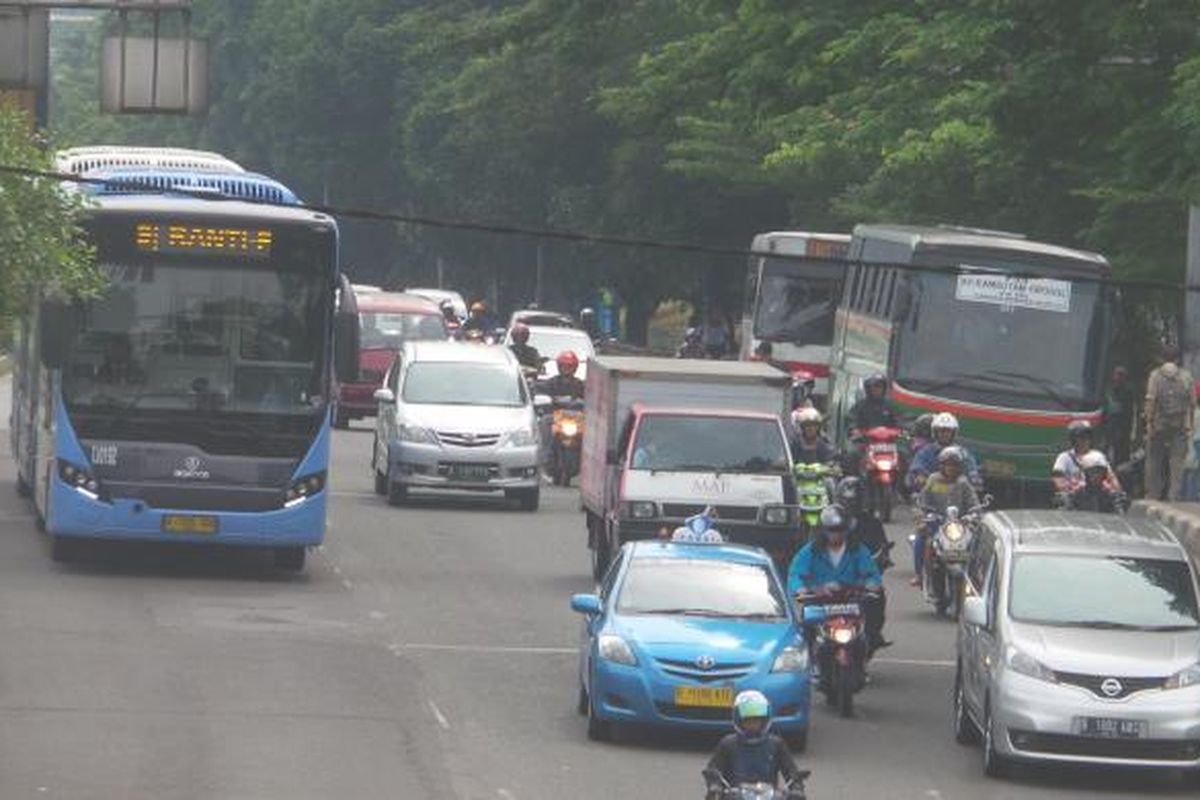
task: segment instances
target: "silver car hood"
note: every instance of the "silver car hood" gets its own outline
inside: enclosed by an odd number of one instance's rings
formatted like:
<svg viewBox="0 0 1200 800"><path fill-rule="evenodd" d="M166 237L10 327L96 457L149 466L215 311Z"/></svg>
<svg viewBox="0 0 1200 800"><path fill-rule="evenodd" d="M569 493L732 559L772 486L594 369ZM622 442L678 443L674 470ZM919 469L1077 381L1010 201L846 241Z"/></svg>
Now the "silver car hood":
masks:
<svg viewBox="0 0 1200 800"><path fill-rule="evenodd" d="M1054 671L1093 675L1108 675L1126 677L1164 677L1169 676L1200 660L1200 631L1139 631L1057 627L1013 622L1011 626L1011 641L1016 647Z"/></svg>
<svg viewBox="0 0 1200 800"><path fill-rule="evenodd" d="M415 425L439 431L482 434L495 433L504 433L521 428L530 428L533 423L532 406L510 407L506 406L459 405L407 404L399 408L399 423Z"/></svg>

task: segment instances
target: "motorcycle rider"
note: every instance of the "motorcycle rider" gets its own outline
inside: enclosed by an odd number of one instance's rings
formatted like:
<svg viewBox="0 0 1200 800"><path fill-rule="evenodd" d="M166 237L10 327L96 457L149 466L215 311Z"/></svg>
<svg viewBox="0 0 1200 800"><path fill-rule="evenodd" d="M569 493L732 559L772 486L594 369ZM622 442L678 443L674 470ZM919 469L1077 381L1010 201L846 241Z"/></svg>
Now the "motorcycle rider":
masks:
<svg viewBox="0 0 1200 800"><path fill-rule="evenodd" d="M1085 454L1080 460L1085 482L1069 495L1067 506L1070 510L1083 511L1092 511L1106 513L1124 513L1127 507L1126 495L1122 492L1114 490L1107 483L1110 467L1107 457L1099 450L1092 450Z"/></svg>
<svg viewBox="0 0 1200 800"><path fill-rule="evenodd" d="M814 376L806 370L798 370L793 373L792 390L792 409L815 408L813 397L816 383Z"/></svg>
<svg viewBox="0 0 1200 800"><path fill-rule="evenodd" d="M881 632L883 623L882 577L868 547L863 543L849 536L850 528L848 515L839 505L831 505L822 510L817 533L793 558L789 567L787 585L789 596L800 599L855 587L865 589L868 593L861 601L869 652L885 645Z"/></svg>
<svg viewBox="0 0 1200 800"><path fill-rule="evenodd" d="M837 452L821 432L823 421L822 415L813 407L794 410L791 416L792 426L796 432L791 439L791 450L795 463L820 463L824 464L833 463L837 458Z"/></svg>
<svg viewBox="0 0 1200 800"><path fill-rule="evenodd" d="M789 787L787 798L803 798L802 782L805 774L800 771L782 738L770 733L771 711L769 700L760 691L747 690L739 693L734 700L732 717L735 731L722 738L703 772L707 787L706 800L721 800L725 786L734 787L746 783L767 783L775 788L781 775Z"/></svg>
<svg viewBox="0 0 1200 800"><path fill-rule="evenodd" d="M683 344L676 350L676 358L702 359L707 357L705 349L703 345L702 334L699 328L693 326L686 330Z"/></svg>
<svg viewBox="0 0 1200 800"><path fill-rule="evenodd" d="M583 307L579 313L579 320L580 328L588 334L594 344L599 344L603 338L603 334L599 327L598 318L595 311L590 307Z"/></svg>
<svg viewBox="0 0 1200 800"><path fill-rule="evenodd" d="M897 422L898 416L891 400L888 396L889 381L883 374L875 373L863 379L864 394L850 410L851 432L858 435L874 427L898 427Z"/></svg>
<svg viewBox="0 0 1200 800"><path fill-rule="evenodd" d="M536 371L541 369L543 360L537 349L528 343L530 336L530 329L526 324L518 322L513 327L511 336L512 342L510 349L514 354L522 367Z"/></svg>
<svg viewBox="0 0 1200 800"><path fill-rule="evenodd" d="M948 508L954 506L963 511L978 506L980 501L977 492L965 475L965 457L961 448L957 446L943 448L938 457L939 469L927 479L917 499L916 507L932 515L944 517ZM914 586L920 586L924 562L926 538L935 532L923 524L918 527L916 538L913 543L914 577L910 582Z"/></svg>
<svg viewBox="0 0 1200 800"><path fill-rule="evenodd" d="M583 399L585 391L585 383L575 376L580 361L574 351L567 350L560 353L556 358L557 374L550 378L541 382L538 386L538 393L546 394L554 398L567 397Z"/></svg>
<svg viewBox="0 0 1200 800"><path fill-rule="evenodd" d="M1067 496L1084 483L1082 460L1094 447L1095 438L1093 425L1084 420L1074 420L1067 426L1067 433L1069 448L1058 455L1051 469L1053 487L1062 496ZM1105 483L1110 491L1120 491L1120 483L1110 466Z"/></svg>
<svg viewBox="0 0 1200 800"><path fill-rule="evenodd" d="M452 301L448 299L442 301L439 305L446 326L451 338L455 338L461 329L462 323L457 314Z"/></svg>
<svg viewBox="0 0 1200 800"><path fill-rule="evenodd" d="M962 452L964 460L964 469L968 479L978 490L982 485L982 478L976 461L968 449L956 443L959 425L955 416L947 412L942 412L935 415L930 422L932 440L915 454L907 474L907 482L911 492L916 493L920 492L928 476L938 469L938 456L946 447L957 446Z"/></svg>
<svg viewBox="0 0 1200 800"><path fill-rule="evenodd" d="M875 514L863 512L863 494L862 479L856 476L847 476L838 481L834 489L833 502L842 509L848 517L850 528L850 540L859 542L867 548L881 574L891 563L888 553L890 543L886 535L883 524ZM872 650L890 646L891 642L882 637L882 629L885 624L887 599L886 592L881 584L879 596L879 625L878 638L872 644Z"/></svg>
<svg viewBox="0 0 1200 800"><path fill-rule="evenodd" d="M468 318L461 324L461 329L464 335L468 332L472 331L476 331L485 336L491 332L491 327L488 323L487 316L487 305L481 300L477 300L470 305Z"/></svg>

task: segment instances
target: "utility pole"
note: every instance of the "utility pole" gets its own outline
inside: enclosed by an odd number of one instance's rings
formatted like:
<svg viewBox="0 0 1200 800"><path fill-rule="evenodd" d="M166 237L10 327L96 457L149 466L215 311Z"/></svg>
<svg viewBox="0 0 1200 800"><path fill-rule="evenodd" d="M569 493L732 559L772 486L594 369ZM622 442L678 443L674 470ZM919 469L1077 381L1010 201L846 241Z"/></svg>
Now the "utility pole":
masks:
<svg viewBox="0 0 1200 800"><path fill-rule="evenodd" d="M1180 343L1183 355L1182 362L1194 376L1200 373L1200 292L1188 289L1185 293L1184 325ZM1189 210L1185 282L1186 287L1200 286L1200 206L1192 205Z"/></svg>
<svg viewBox="0 0 1200 800"><path fill-rule="evenodd" d="M445 262L444 257L439 255L436 259L436 286L439 290L445 288Z"/></svg>
<svg viewBox="0 0 1200 800"><path fill-rule="evenodd" d="M536 267L535 282L534 301L540 309L544 301L544 242L539 241L536 252Z"/></svg>

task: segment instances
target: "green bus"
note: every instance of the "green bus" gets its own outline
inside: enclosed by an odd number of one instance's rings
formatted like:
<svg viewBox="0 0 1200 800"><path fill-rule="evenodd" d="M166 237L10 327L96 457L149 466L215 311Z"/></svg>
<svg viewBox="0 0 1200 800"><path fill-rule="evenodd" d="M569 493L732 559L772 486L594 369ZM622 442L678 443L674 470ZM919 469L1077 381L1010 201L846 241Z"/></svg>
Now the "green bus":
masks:
<svg viewBox="0 0 1200 800"><path fill-rule="evenodd" d="M960 420L960 441L978 457L989 490L1019 504L1048 496L1053 455L1065 447L1065 429L1072 420L1100 421L1115 315L1115 292L1103 280L1111 274L1107 261L1098 254L1030 241L1019 235L961 228L861 224L855 227L849 251L850 265L836 316L831 361L831 418L838 441L846 445L848 412L861 395L861 379L876 371L890 377L892 399L909 421L926 412L950 411Z"/></svg>

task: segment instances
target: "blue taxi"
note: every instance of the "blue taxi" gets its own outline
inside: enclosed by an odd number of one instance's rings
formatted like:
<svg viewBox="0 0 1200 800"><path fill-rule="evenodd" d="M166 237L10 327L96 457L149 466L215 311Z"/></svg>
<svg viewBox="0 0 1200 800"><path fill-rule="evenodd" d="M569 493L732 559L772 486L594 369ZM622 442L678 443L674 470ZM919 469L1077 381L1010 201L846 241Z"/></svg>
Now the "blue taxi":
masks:
<svg viewBox="0 0 1200 800"><path fill-rule="evenodd" d="M811 702L808 653L792 608L767 552L743 545L668 541L637 541L625 545L614 560L596 594L575 594L570 607L584 617L579 664L579 712L588 718L588 736L599 741L610 738L616 726L629 723L729 732L733 697L742 690L756 689L768 696L773 708L773 731L786 737L794 750L803 750L807 740Z"/></svg>

